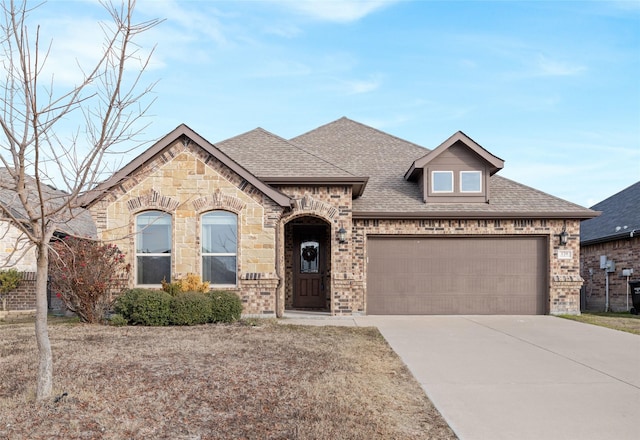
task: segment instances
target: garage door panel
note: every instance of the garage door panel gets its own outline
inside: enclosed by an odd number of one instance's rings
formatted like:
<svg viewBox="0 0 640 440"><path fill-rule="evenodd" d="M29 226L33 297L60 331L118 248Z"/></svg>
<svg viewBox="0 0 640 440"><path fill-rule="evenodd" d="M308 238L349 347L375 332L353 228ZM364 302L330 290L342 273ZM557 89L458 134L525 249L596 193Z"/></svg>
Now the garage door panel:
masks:
<svg viewBox="0 0 640 440"><path fill-rule="evenodd" d="M438 238L382 238L374 237L367 240L368 265L367 270L367 313L373 314L545 314L546 270L546 240L542 237L511 237L507 238L483 237L460 238L456 237Z"/></svg>

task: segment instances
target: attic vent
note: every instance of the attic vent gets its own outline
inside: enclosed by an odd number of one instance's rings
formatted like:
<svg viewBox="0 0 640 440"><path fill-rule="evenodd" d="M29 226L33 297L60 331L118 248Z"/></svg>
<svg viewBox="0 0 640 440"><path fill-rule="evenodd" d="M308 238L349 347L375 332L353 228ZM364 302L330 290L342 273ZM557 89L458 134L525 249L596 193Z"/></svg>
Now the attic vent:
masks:
<svg viewBox="0 0 640 440"><path fill-rule="evenodd" d="M244 190L248 184L248 181L245 179L243 179L240 184L239 187L240 190Z"/></svg>

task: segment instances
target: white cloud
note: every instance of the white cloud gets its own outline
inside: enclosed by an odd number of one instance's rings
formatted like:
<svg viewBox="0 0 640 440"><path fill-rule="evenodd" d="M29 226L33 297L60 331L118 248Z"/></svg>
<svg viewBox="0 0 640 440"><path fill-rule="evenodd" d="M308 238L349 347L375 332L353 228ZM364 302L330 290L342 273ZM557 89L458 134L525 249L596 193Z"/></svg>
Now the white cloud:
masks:
<svg viewBox="0 0 640 440"><path fill-rule="evenodd" d="M382 84L382 79L380 75L371 75L369 79L360 80L342 81L342 84L346 90L347 95L353 95L367 93L371 92L378 89Z"/></svg>
<svg viewBox="0 0 640 440"><path fill-rule="evenodd" d="M398 0L276 0L276 2L302 14L318 20L346 23L356 21L376 11L395 3Z"/></svg>
<svg viewBox="0 0 640 440"><path fill-rule="evenodd" d="M537 74L544 76L573 76L581 73L586 70L586 67L576 64L560 61L550 59L540 54L536 60Z"/></svg>

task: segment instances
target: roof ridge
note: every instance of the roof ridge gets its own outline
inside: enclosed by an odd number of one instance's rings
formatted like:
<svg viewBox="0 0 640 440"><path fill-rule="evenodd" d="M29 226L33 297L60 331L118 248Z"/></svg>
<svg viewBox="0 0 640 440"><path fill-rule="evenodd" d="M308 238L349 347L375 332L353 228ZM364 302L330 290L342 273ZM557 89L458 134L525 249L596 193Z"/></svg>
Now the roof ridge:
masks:
<svg viewBox="0 0 640 440"><path fill-rule="evenodd" d="M404 143L412 145L425 150L428 152L432 150L431 148L427 148L423 146L407 140L400 137L371 126L358 121L356 121L345 116L333 121L320 126L315 129L309 131L297 136L293 139L300 137L312 132L323 128L332 124L336 123L340 121L347 121L383 135L393 138Z"/></svg>

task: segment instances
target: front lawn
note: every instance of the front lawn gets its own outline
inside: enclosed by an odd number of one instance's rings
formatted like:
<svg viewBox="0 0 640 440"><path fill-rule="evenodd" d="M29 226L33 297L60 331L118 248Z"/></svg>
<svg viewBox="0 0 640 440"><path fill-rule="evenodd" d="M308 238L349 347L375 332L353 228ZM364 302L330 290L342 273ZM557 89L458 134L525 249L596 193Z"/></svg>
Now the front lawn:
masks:
<svg viewBox="0 0 640 440"><path fill-rule="evenodd" d="M55 395L65 397L40 405L34 403L35 387L36 343L32 324L3 325L0 329L0 438L51 439L290 439L455 439L454 435L407 369L375 328L311 327L280 325L266 320L255 326L240 323L231 325L206 325L190 327L110 327L65 323L49 326L54 354Z"/></svg>
<svg viewBox="0 0 640 440"><path fill-rule="evenodd" d="M577 321L623 331L640 335L640 315L633 315L629 313L615 313L611 312L607 313L589 313L583 312L580 316L570 315L562 315L561 317Z"/></svg>

